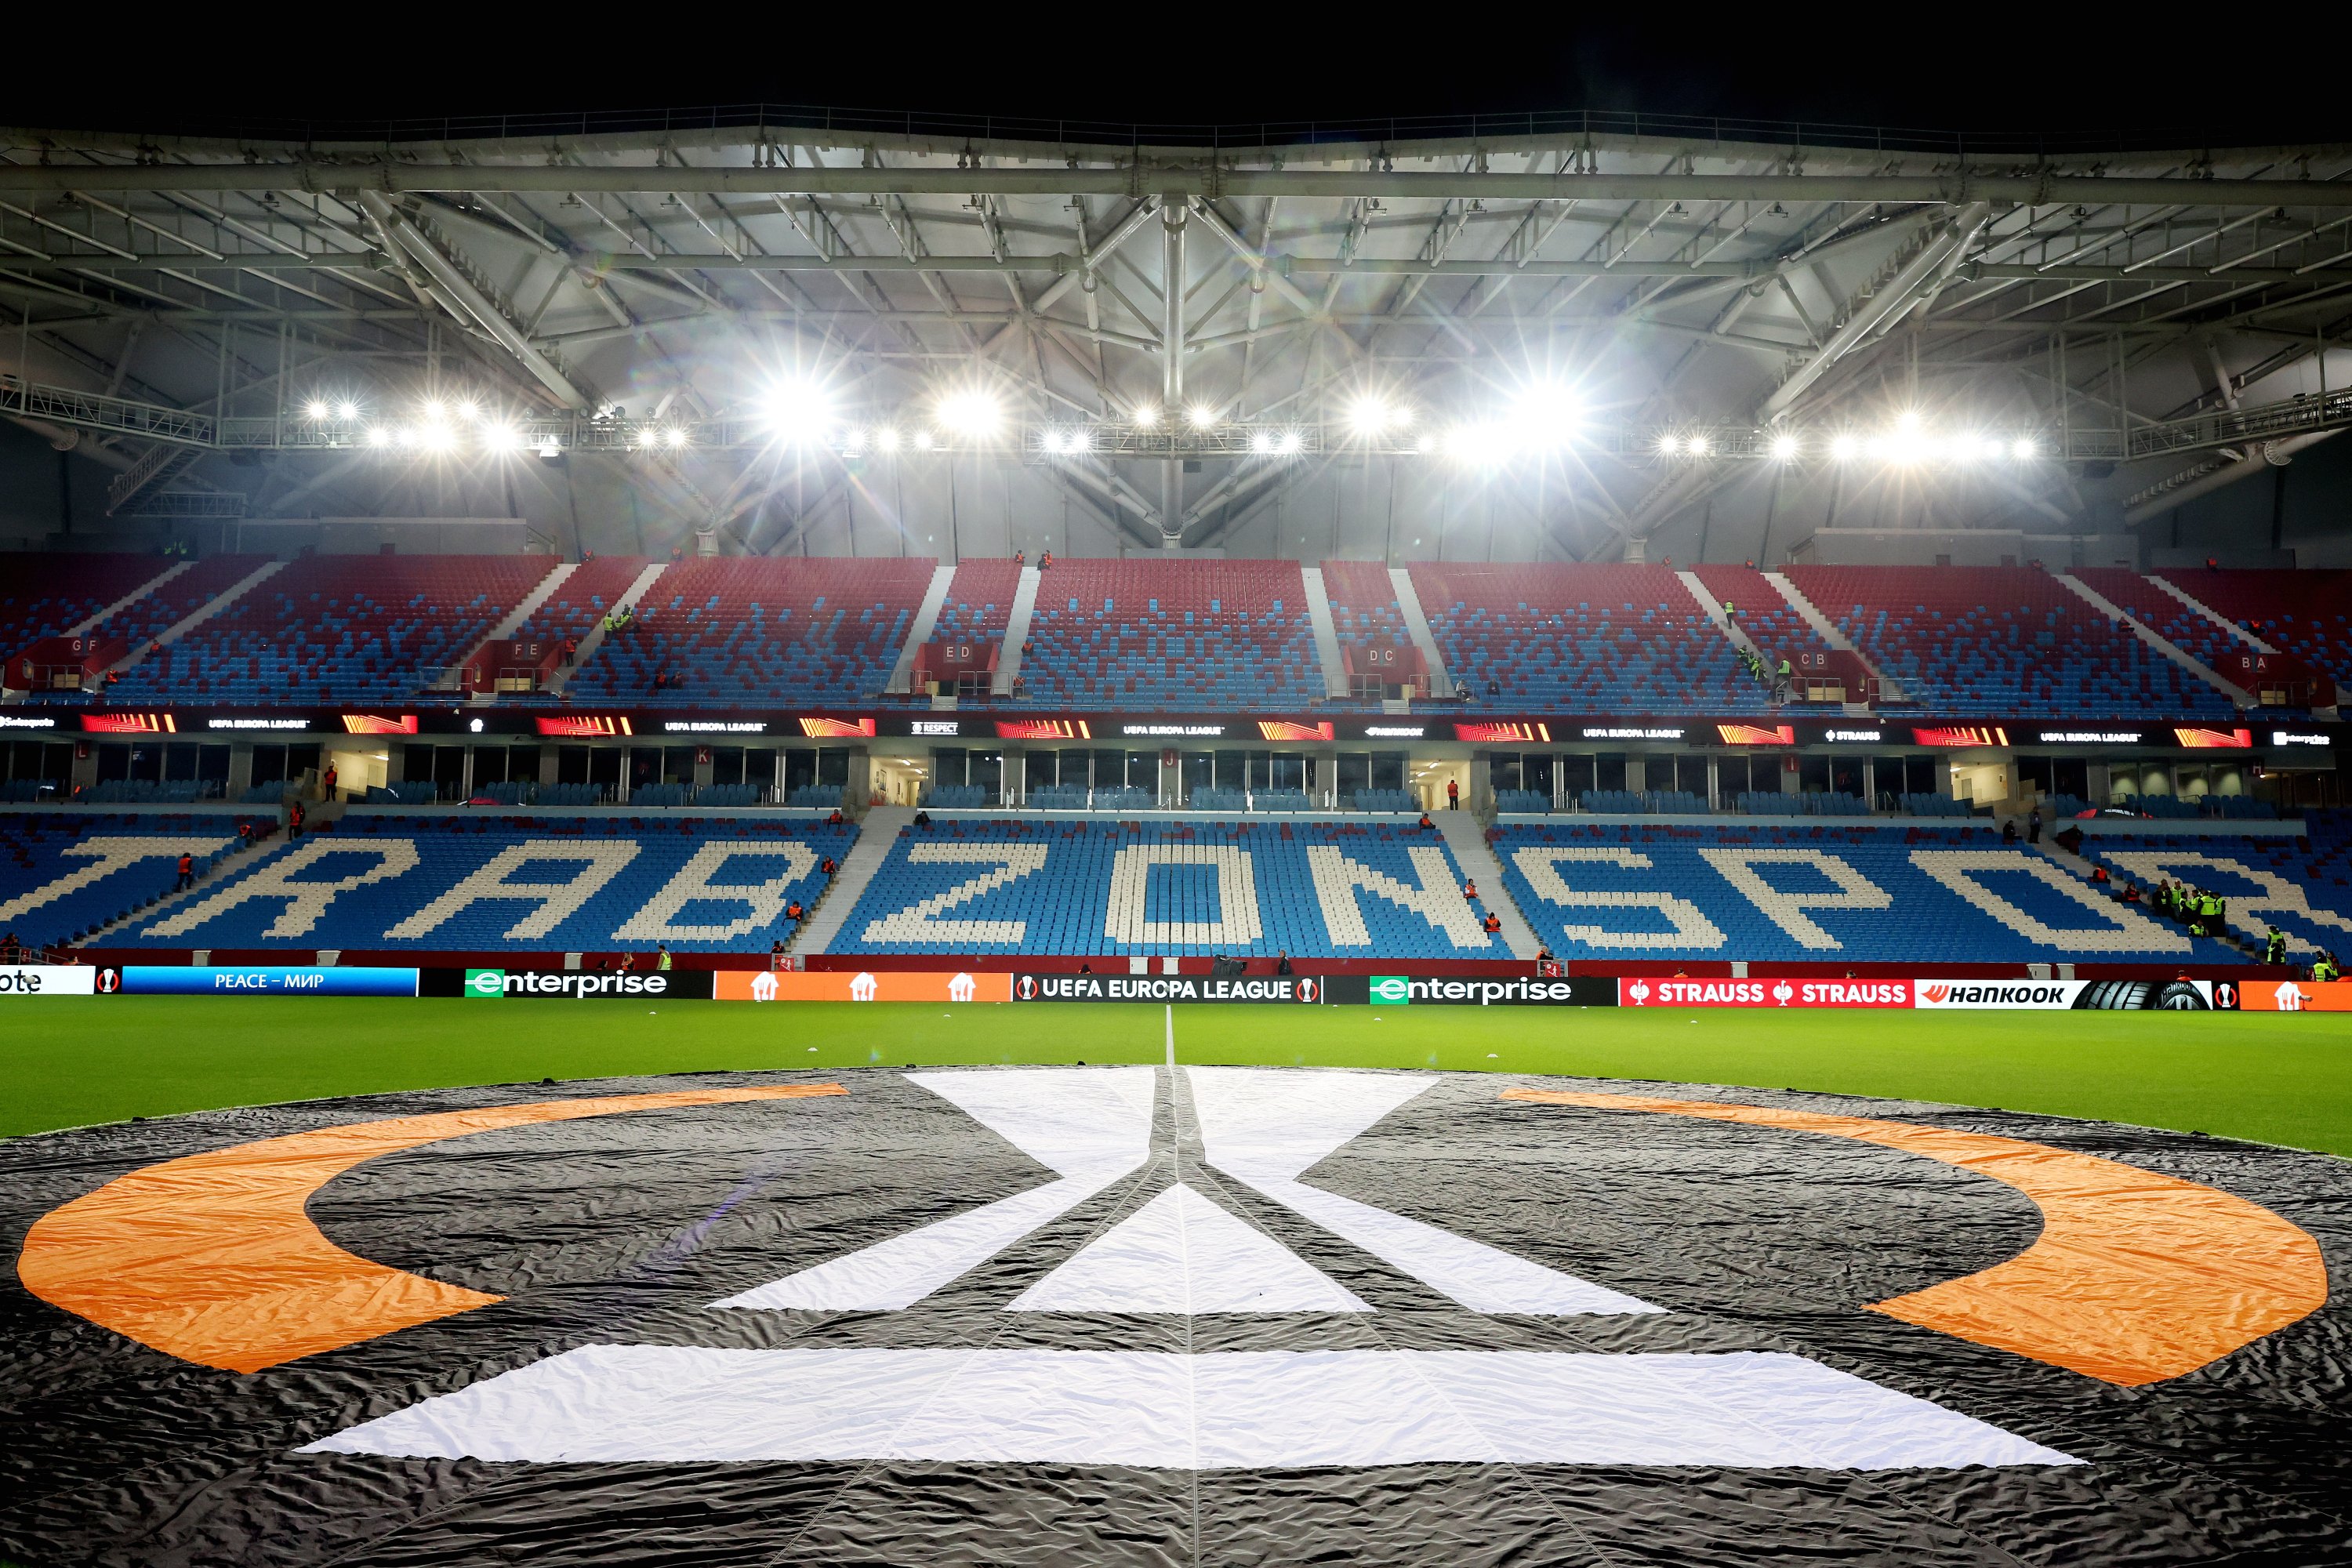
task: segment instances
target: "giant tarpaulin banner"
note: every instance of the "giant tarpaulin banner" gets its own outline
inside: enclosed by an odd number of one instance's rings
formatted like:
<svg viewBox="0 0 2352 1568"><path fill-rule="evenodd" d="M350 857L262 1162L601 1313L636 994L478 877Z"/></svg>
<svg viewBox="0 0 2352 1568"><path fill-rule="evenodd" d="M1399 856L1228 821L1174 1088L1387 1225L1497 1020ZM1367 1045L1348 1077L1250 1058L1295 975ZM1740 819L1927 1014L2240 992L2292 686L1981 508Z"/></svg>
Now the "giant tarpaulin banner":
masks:
<svg viewBox="0 0 2352 1568"><path fill-rule="evenodd" d="M395 1564L1432 1563L2325 1564L2352 1562L2341 1504L2352 1461L2352 1313L2330 1296L2328 1265L2352 1240L2352 1166L2299 1151L2000 1112L1764 1090L1429 1072L1130 1067L740 1074L445 1090L226 1111L0 1143L0 1239L16 1261L0 1297L0 1556L22 1563Z"/></svg>

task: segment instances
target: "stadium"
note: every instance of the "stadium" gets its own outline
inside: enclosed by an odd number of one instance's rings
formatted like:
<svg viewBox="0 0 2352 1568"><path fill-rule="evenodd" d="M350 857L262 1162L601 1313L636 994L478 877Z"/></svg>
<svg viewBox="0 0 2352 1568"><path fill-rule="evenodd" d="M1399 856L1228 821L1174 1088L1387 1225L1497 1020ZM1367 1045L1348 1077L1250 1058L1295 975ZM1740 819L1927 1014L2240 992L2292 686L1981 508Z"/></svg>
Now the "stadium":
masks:
<svg viewBox="0 0 2352 1568"><path fill-rule="evenodd" d="M744 104L689 110L0 132L0 1564L2352 1563L2351 1260L2352 948L2352 158L2339 142L1948 134L1587 110L1234 127Z"/></svg>

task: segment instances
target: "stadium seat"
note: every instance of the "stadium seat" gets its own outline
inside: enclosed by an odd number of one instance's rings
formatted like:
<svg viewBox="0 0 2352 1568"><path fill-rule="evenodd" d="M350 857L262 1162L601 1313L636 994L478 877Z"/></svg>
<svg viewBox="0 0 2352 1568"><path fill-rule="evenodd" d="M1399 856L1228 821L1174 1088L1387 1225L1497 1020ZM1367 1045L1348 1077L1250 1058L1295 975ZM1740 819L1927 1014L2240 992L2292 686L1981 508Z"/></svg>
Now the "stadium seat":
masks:
<svg viewBox="0 0 2352 1568"><path fill-rule="evenodd" d="M1502 826L1489 833L1510 894L1537 933L1563 957L1676 960L1844 961L1917 964L2099 960L2136 962L2241 963L2242 954L2105 899L2065 868L2024 846L2006 846L1990 828L1831 825L1728 825L1702 827L1573 823Z"/></svg>
<svg viewBox="0 0 2352 1568"><path fill-rule="evenodd" d="M2116 888L2130 881L2148 889L2164 879L2210 889L2226 900L2226 926L2243 941L2259 944L2273 923L2287 936L2290 959L2304 964L2322 952L2352 952L2352 813L2330 809L2308 814L2303 837L2166 834L2162 829L2085 837L2081 849L2085 862L2106 867Z"/></svg>
<svg viewBox="0 0 2352 1568"><path fill-rule="evenodd" d="M1291 710L1326 700L1326 687L1306 603L1304 581L1297 562L1076 559L1057 563L1041 580L1021 670L1024 699L1034 704L1189 710Z"/></svg>
<svg viewBox="0 0 2352 1568"><path fill-rule="evenodd" d="M1484 909L1463 899L1461 869L1441 837L1406 824L1311 821L1046 822L939 816L927 830L908 829L896 840L832 946L834 952L881 954L1021 952L1100 955L1374 956L1392 960L1508 956L1502 942L1479 929Z"/></svg>
<svg viewBox="0 0 2352 1568"><path fill-rule="evenodd" d="M46 811L0 814L0 933L12 932L32 946L50 946L117 917L173 888L180 854L194 856L202 871L218 856L237 847L239 816L223 812L197 814Z"/></svg>
<svg viewBox="0 0 2352 1568"><path fill-rule="evenodd" d="M121 934L121 941L152 945L247 948L595 951L648 950L664 942L675 951L760 951L793 931L782 910L792 899L813 906L827 880L816 868L823 858L845 858L857 829L796 818L502 816L486 810L425 816L360 809L346 814L332 832L285 843L244 869ZM61 910L80 910L91 900L77 893ZM152 878L152 863L131 868Z"/></svg>

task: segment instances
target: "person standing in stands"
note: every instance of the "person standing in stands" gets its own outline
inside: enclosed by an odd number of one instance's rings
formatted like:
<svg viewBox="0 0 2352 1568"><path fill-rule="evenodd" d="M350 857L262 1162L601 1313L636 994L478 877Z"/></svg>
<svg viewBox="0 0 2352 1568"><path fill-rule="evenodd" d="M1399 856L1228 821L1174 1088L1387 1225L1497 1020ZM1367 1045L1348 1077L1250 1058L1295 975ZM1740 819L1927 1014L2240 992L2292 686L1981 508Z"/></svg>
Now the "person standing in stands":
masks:
<svg viewBox="0 0 2352 1568"><path fill-rule="evenodd" d="M176 868L177 872L174 891L185 890L192 888L194 879L194 861L192 854L184 852L178 857Z"/></svg>
<svg viewBox="0 0 2352 1568"><path fill-rule="evenodd" d="M2041 838L2042 821L2038 804L2029 811L2027 842L2037 846Z"/></svg>
<svg viewBox="0 0 2352 1568"><path fill-rule="evenodd" d="M1790 691L1792 682L1792 665L1784 652L1775 672L1774 696L1776 700L1784 700Z"/></svg>
<svg viewBox="0 0 2352 1568"><path fill-rule="evenodd" d="M1275 973L1278 975L1286 976L1295 974L1296 970L1286 949L1278 952L1277 963Z"/></svg>
<svg viewBox="0 0 2352 1568"><path fill-rule="evenodd" d="M1458 781L1449 779L1446 791L1449 810L1459 810L1459 787Z"/></svg>
<svg viewBox="0 0 2352 1568"><path fill-rule="evenodd" d="M305 819L304 808L299 801L295 801L289 808L289 841L299 838Z"/></svg>
<svg viewBox="0 0 2352 1568"><path fill-rule="evenodd" d="M672 955L665 943L657 944L657 952L654 965L655 971L666 973L670 971L673 966Z"/></svg>
<svg viewBox="0 0 2352 1568"><path fill-rule="evenodd" d="M772 940L770 954L772 971L781 971L784 969L786 954L783 942L780 939Z"/></svg>
<svg viewBox="0 0 2352 1568"><path fill-rule="evenodd" d="M2286 937L2273 923L2268 927L2263 960L2266 964L2276 966L2284 964L2286 958Z"/></svg>

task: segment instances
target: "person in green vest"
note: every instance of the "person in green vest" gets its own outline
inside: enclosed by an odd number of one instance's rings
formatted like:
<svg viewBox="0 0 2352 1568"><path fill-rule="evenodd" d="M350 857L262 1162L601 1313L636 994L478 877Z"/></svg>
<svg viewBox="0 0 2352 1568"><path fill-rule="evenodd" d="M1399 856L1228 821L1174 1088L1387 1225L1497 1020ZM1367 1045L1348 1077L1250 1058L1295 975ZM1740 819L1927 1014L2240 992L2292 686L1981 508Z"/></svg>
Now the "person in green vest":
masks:
<svg viewBox="0 0 2352 1568"><path fill-rule="evenodd" d="M672 955L665 943L657 945L657 955L654 966L656 972L667 972L671 970L673 966Z"/></svg>
<svg viewBox="0 0 2352 1568"><path fill-rule="evenodd" d="M2286 950L2286 938L2273 923L2268 927L2264 950L2263 962L2270 965L2282 965L2285 963Z"/></svg>
<svg viewBox="0 0 2352 1568"><path fill-rule="evenodd" d="M2311 977L2315 983L2332 982L2340 977L2341 972L2332 953L2324 952L2312 966Z"/></svg>

